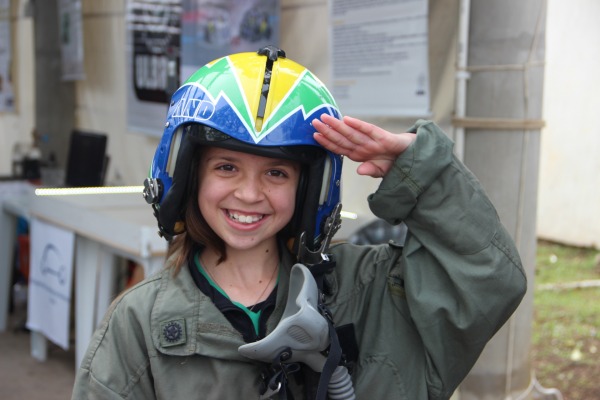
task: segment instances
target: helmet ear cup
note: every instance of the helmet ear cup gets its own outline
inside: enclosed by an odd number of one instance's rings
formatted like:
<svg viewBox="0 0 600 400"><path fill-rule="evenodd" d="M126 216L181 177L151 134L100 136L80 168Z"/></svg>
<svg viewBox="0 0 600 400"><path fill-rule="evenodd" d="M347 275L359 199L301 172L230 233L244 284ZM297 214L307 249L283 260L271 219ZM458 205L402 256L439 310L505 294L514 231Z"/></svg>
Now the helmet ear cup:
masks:
<svg viewBox="0 0 600 400"><path fill-rule="evenodd" d="M308 167L302 163L302 168L299 179L295 201L294 212L291 220L280 233L280 237L286 241L289 239L294 239L300 229L302 220L302 214L300 210L302 210L307 190L308 174Z"/></svg>
<svg viewBox="0 0 600 400"><path fill-rule="evenodd" d="M159 224L166 233L170 235L175 235L183 232L185 228L184 223L185 202L187 197L190 179L193 175L197 178L197 171L193 171L194 167L192 161L197 145L187 133L183 138L176 157L175 169L173 173L171 188L165 194L160 206L158 214L158 220Z"/></svg>
<svg viewBox="0 0 600 400"><path fill-rule="evenodd" d="M295 241L293 250L296 255L297 251L296 246L300 243L299 239L301 234L305 233L306 237L314 239L316 231L320 231L320 227L316 226L317 222L317 216L320 206L319 201L321 194L324 167L327 156L324 152L318 159L314 159L313 162L304 164L303 173L297 195L296 207L292 221L292 229L291 236L295 237ZM310 247L317 245L311 241L307 243Z"/></svg>

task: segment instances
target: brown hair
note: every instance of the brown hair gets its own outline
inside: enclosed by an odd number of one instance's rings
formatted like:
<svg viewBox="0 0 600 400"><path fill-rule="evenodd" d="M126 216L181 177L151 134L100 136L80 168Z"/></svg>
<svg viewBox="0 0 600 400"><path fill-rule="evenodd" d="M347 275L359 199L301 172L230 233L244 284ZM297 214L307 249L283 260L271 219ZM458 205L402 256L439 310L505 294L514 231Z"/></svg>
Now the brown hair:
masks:
<svg viewBox="0 0 600 400"><path fill-rule="evenodd" d="M198 151L195 152L189 169L186 195L187 199L184 210L181 212L183 221L185 225L185 231L173 238L169 245L167 256L170 261L167 267L173 269L173 273L176 275L196 249L203 247L210 247L216 251L219 255L218 264L226 260L226 251L224 242L210 227L200 212L198 201L200 161L204 152L202 147L198 147Z"/></svg>

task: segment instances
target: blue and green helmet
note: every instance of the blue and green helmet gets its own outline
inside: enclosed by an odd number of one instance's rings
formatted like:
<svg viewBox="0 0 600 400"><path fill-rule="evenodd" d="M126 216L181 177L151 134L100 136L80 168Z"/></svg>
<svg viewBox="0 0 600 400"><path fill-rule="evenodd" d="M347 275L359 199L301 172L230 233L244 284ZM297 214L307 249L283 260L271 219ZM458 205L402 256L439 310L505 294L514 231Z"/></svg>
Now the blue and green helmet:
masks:
<svg viewBox="0 0 600 400"><path fill-rule="evenodd" d="M148 177L145 182L144 197L153 206L161 234L168 239L185 231L184 211L190 188L189 178L193 154L198 152L198 146L212 145L272 157L299 160L303 166L294 215L286 234L291 238L297 239L304 232L307 244L314 248L319 248L324 223L340 200L342 157L325 149L314 140L312 121L325 113L339 119L341 115L334 99L323 83L305 67L287 58L282 50L269 46L258 51L234 54L212 61L195 72L172 96L164 131L153 160Z"/></svg>

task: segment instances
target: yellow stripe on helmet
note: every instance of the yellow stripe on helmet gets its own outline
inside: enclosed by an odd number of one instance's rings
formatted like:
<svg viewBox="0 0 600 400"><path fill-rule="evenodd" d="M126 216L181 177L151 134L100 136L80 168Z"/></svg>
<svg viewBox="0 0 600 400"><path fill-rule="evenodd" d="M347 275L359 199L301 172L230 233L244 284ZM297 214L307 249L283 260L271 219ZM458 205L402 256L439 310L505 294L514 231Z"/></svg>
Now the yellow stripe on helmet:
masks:
<svg viewBox="0 0 600 400"><path fill-rule="evenodd" d="M283 58L279 58L273 67L271 82L271 89L267 101L264 120L268 121L272 112L276 109L282 100L285 100L288 94L296 82L301 76L305 69L304 67L290 60Z"/></svg>

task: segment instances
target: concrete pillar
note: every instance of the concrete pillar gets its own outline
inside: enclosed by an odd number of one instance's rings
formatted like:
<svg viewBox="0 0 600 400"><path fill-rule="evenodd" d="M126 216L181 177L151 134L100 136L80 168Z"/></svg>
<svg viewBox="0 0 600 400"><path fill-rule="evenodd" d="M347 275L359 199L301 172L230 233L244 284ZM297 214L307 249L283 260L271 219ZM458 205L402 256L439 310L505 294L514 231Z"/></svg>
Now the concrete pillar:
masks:
<svg viewBox="0 0 600 400"><path fill-rule="evenodd" d="M530 356L533 309L533 288L536 248L536 213L544 71L546 0L480 0L471 2L468 64L467 71L470 75L467 86L466 117L454 123L465 128L464 162L481 181L498 210L500 217L517 244L529 281L527 294L516 313L491 341L460 389L460 400L531 399L536 389L531 367Z"/></svg>

